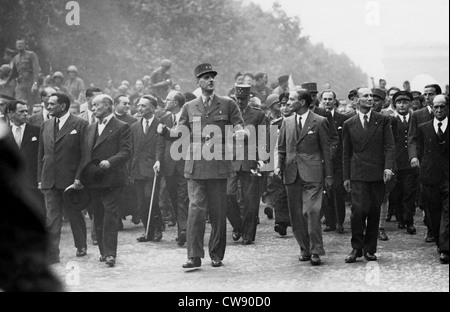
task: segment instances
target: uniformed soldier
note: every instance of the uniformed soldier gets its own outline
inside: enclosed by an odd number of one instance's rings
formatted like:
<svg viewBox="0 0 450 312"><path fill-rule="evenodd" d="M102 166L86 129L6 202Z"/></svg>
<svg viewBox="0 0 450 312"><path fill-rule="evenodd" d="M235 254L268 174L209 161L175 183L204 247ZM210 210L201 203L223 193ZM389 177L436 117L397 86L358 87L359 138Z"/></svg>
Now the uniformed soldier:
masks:
<svg viewBox="0 0 450 312"><path fill-rule="evenodd" d="M233 162L234 169L237 174L228 179L227 195L228 199L228 218L233 228L233 240L238 241L243 236L243 245L249 245L254 243L256 235L257 221L259 206L259 187L261 176L257 171L264 165L264 161L258 161L258 149L262 147L265 151L266 145L260 146L258 140L259 126L265 126L265 131L268 131L268 120L262 110L251 106L249 102L251 86L247 85L238 85L236 88L236 100L243 117L246 127L253 126L255 130L256 140L236 141L236 158ZM240 182L243 205L243 213L241 217L241 208L238 203L238 182ZM255 156L252 160L251 152L255 152Z"/></svg>
<svg viewBox="0 0 450 312"><path fill-rule="evenodd" d="M237 138L245 137L249 132L244 129L244 121L237 105L233 100L215 94L215 78L217 74L210 64L205 63L196 67L195 76L202 93L200 97L186 104L183 108L177 129L185 127L190 130L190 145L185 166L185 176L188 180L188 190L190 203L188 216L187 235L188 260L182 268L193 268L201 266L201 258L204 258L204 247L205 219L208 211L212 229L209 244L209 253L213 267L220 267L225 254L226 244L226 231L227 199L226 195L227 181L234 173L232 161L225 159L226 150L225 133L225 126L233 126L234 134ZM215 131L213 137L208 130L215 126L216 130L220 128L220 134ZM207 158L208 151L220 155L211 159Z"/></svg>

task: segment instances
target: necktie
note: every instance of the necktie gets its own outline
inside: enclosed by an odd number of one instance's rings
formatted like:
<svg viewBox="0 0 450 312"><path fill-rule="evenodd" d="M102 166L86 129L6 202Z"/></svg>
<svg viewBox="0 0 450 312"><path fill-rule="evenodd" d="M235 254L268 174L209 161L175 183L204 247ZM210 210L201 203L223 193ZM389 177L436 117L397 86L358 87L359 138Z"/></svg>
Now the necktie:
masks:
<svg viewBox="0 0 450 312"><path fill-rule="evenodd" d="M60 121L59 118L55 118L55 127L54 125L55 139L56 139L58 135L60 129L59 128Z"/></svg>
<svg viewBox="0 0 450 312"><path fill-rule="evenodd" d="M367 130L368 126L368 116L366 115L364 115L364 126L363 124L364 130L368 131Z"/></svg>
<svg viewBox="0 0 450 312"><path fill-rule="evenodd" d="M300 115L298 119L297 132L297 138L300 138L300 136L302 129L302 118Z"/></svg>
<svg viewBox="0 0 450 312"><path fill-rule="evenodd" d="M50 119L50 115L49 112L46 116L46 120L49 120Z"/></svg>
<svg viewBox="0 0 450 312"><path fill-rule="evenodd" d="M403 122L404 126L407 126L408 122L407 121L406 116L403 116Z"/></svg>
<svg viewBox="0 0 450 312"><path fill-rule="evenodd" d="M210 99L211 101L210 97L206 97L205 106L205 108L209 108L210 104Z"/></svg>
<svg viewBox="0 0 450 312"><path fill-rule="evenodd" d="M146 120L144 134L147 134L149 129L149 120Z"/></svg>
<svg viewBox="0 0 450 312"><path fill-rule="evenodd" d="M177 125L177 120L175 114L173 114L173 126L176 127Z"/></svg>
<svg viewBox="0 0 450 312"><path fill-rule="evenodd" d="M438 125L438 131L439 143L442 144L444 134L441 127L442 126L442 122L439 122Z"/></svg>
<svg viewBox="0 0 450 312"><path fill-rule="evenodd" d="M17 127L16 130L15 135L15 139L17 144L20 149L22 141L22 137L21 132L22 134L22 129L21 127Z"/></svg>

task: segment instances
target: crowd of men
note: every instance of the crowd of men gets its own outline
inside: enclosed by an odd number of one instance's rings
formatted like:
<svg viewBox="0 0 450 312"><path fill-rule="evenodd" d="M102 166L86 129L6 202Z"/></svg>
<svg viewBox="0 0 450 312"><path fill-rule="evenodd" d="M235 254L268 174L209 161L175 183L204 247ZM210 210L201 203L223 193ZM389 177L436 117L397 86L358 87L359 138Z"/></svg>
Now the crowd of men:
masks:
<svg viewBox="0 0 450 312"><path fill-rule="evenodd" d="M187 262L182 265L187 269L199 267L205 255L204 238L207 221L211 224L209 255L213 267L220 267L225 256L227 218L233 229L231 239L250 245L256 242L261 200L265 205L264 213L274 221L274 231L285 237L290 226L300 249L299 260L320 266L326 247L323 243L322 232L345 233L346 201L351 205L352 250L344 261L351 264L361 257L376 262L378 240L389 240L384 225L395 217L399 227L412 236L417 233L414 221L417 206L424 212L424 220L428 230L426 242L435 242L441 263L448 264L448 123L449 98L437 84L426 85L421 92L411 90L406 81L403 90L395 87L386 90L384 80L378 88L357 87L348 93L349 104L339 99L328 83L320 93L315 81L289 88L289 75L281 75L274 87L268 87L268 74L237 73L234 86L225 97L216 93L215 78L218 74L209 63L200 64L193 70L199 89L182 93L179 86L174 86L169 71L172 65L169 60L162 61L160 68L136 82L133 92L128 93L126 80L117 90L110 81L104 90L94 87L86 88L74 65L68 67L69 80L65 82L62 72L53 73L51 80L39 87L40 103L35 105L32 95L36 88L39 66L35 53L25 50L23 40L18 40L17 45L18 54L0 68L0 79L0 112L2 120L11 128L6 140L17 148L25 163L21 192L31 198L37 214L45 225L48 236L47 263L60 263L59 245L64 217L70 222L77 257L87 256L86 211L93 222L91 237L94 245L99 245L100 261L111 267L116 264L118 235L128 215L135 225L143 224L144 234L136 240L140 243L161 241L166 226L177 226L177 246L187 245ZM230 147L224 138L228 126L233 126L233 156L243 146L243 157L229 160L225 157ZM270 138L270 128L277 129L276 142L252 140L252 135L259 138L261 129L266 129L266 137ZM178 143L187 137L190 143L187 151ZM212 124L220 129L220 135L207 132ZM174 149L184 156L179 159L174 157ZM223 157L208 157L210 150ZM263 157L264 153L270 153L269 160Z"/></svg>

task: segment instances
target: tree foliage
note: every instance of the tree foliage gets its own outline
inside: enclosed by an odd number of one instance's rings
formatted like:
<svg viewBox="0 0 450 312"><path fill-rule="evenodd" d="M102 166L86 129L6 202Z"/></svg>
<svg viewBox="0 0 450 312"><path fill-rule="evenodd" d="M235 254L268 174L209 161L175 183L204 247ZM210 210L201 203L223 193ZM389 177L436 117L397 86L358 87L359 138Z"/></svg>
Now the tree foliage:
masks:
<svg viewBox="0 0 450 312"><path fill-rule="evenodd" d="M367 76L345 55L340 55L326 49L322 44L314 45L302 32L300 19L290 17L276 4L272 13L263 12L256 4L244 5L240 0L127 0L78 0L81 10L81 26L67 26L66 21L66 0L0 0L0 48L13 47L17 37L25 37L31 50L35 51L39 56L43 73L59 70L64 72L68 65L75 64L78 68L81 76L88 82L101 86L108 76L117 82L125 79L133 81L146 75L159 66L162 59L168 58L173 62L172 77L185 90L193 90L196 86L192 71L198 63L209 62L219 71L218 82L219 92L223 94L233 85L234 76L238 71L255 73L261 71L268 73L271 81L284 74L292 74L297 85L307 81L316 81L319 87L328 81L341 97L345 97L348 90L367 82Z"/></svg>

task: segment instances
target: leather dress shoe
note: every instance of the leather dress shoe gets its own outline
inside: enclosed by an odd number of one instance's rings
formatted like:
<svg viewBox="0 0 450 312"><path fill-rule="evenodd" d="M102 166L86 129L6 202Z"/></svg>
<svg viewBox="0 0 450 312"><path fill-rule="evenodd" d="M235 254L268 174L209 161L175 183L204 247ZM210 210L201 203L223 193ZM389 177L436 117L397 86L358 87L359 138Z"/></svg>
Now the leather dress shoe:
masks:
<svg viewBox="0 0 450 312"><path fill-rule="evenodd" d="M153 238L151 238L150 234L147 239L144 232L144 234L141 237L137 238L137 241L141 243L144 242L154 241L153 240Z"/></svg>
<svg viewBox="0 0 450 312"><path fill-rule="evenodd" d="M179 236L178 239L178 243L177 243L180 247L185 245L186 241L186 231L182 231Z"/></svg>
<svg viewBox="0 0 450 312"><path fill-rule="evenodd" d="M264 210L264 215L265 213L268 218L269 219L273 219L273 209L270 207L266 207Z"/></svg>
<svg viewBox="0 0 450 312"><path fill-rule="evenodd" d="M276 225L275 223L274 231L278 233L282 236L286 236L287 234L287 227L286 223L277 223Z"/></svg>
<svg viewBox="0 0 450 312"><path fill-rule="evenodd" d="M163 236L162 232L157 230L154 235L153 242L159 242L161 241Z"/></svg>
<svg viewBox="0 0 450 312"><path fill-rule="evenodd" d="M109 266L110 267L114 267L116 262L115 257L111 256L107 256L105 262L105 264Z"/></svg>
<svg viewBox="0 0 450 312"><path fill-rule="evenodd" d="M348 263L352 263L356 262L357 258L359 258L363 256L363 254L362 249L353 249L351 253L345 258L345 262Z"/></svg>
<svg viewBox="0 0 450 312"><path fill-rule="evenodd" d="M440 258L440 263L443 264L449 264L449 255L445 253L441 253Z"/></svg>
<svg viewBox="0 0 450 312"><path fill-rule="evenodd" d="M374 254L370 254L372 253L365 252L364 254L364 258L365 257L367 261L377 261L377 256Z"/></svg>
<svg viewBox="0 0 450 312"><path fill-rule="evenodd" d="M386 233L384 229L382 228L380 228L378 232L378 239L382 241L388 241L389 239L389 238Z"/></svg>
<svg viewBox="0 0 450 312"><path fill-rule="evenodd" d="M302 255L299 257L299 261L302 262L310 261L311 259L311 255Z"/></svg>
<svg viewBox="0 0 450 312"><path fill-rule="evenodd" d="M322 231L327 232L332 232L336 231L336 227L332 227L326 226L326 228Z"/></svg>
<svg viewBox="0 0 450 312"><path fill-rule="evenodd" d="M428 231L425 239L425 242L430 243L436 242L435 241L434 237L431 231Z"/></svg>
<svg viewBox="0 0 450 312"><path fill-rule="evenodd" d="M336 233L340 234L344 234L344 229L343 225L338 224L337 226Z"/></svg>
<svg viewBox="0 0 450 312"><path fill-rule="evenodd" d="M99 262L106 262L106 257L104 256L100 256L99 258Z"/></svg>
<svg viewBox="0 0 450 312"><path fill-rule="evenodd" d="M242 235L239 231L233 230L232 237L233 241L235 241L235 242L239 240L240 239Z"/></svg>
<svg viewBox="0 0 450 312"><path fill-rule="evenodd" d="M201 258L195 257L194 258L190 258L186 263L182 265L183 268L188 269L199 267L201 266Z"/></svg>
<svg viewBox="0 0 450 312"><path fill-rule="evenodd" d="M407 227L405 223L403 222L399 222L398 224L398 228L401 229L406 229Z"/></svg>
<svg viewBox="0 0 450 312"><path fill-rule="evenodd" d="M85 248L80 248L82 249L78 249L76 253L76 257L85 257L87 254L87 249Z"/></svg>
<svg viewBox="0 0 450 312"><path fill-rule="evenodd" d="M417 231L414 225L411 225L407 227L407 233L411 235L413 235L417 233Z"/></svg>
<svg viewBox="0 0 450 312"><path fill-rule="evenodd" d="M316 266L320 265L321 264L321 260L319 256L320 255L314 254L313 254L310 260L311 265Z"/></svg>
<svg viewBox="0 0 450 312"><path fill-rule="evenodd" d="M248 240L244 239L242 243L244 245L251 245L255 243L251 240Z"/></svg>
<svg viewBox="0 0 450 312"><path fill-rule="evenodd" d="M223 265L222 261L218 260L213 260L211 261L212 267L219 267L223 266Z"/></svg>

